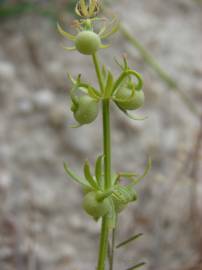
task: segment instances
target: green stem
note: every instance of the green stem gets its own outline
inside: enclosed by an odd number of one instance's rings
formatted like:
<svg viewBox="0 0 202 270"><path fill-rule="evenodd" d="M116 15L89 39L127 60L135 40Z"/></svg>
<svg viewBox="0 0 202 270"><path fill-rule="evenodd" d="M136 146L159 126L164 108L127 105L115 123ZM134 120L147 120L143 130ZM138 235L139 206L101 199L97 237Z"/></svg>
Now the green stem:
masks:
<svg viewBox="0 0 202 270"><path fill-rule="evenodd" d="M109 270L113 270L114 262L114 258L115 244L115 239L116 229L113 229L112 233L112 237L111 250L110 261L109 265L110 263Z"/></svg>
<svg viewBox="0 0 202 270"><path fill-rule="evenodd" d="M109 190L111 187L111 144L110 125L110 103L109 99L105 99L102 101L103 115L103 146L104 150L103 155L104 153L104 164L105 186L105 190Z"/></svg>
<svg viewBox="0 0 202 270"><path fill-rule="evenodd" d="M100 68L99 61L96 54L93 54L93 61L95 68L99 84L101 92L103 93L104 91L104 85L102 77Z"/></svg>
<svg viewBox="0 0 202 270"><path fill-rule="evenodd" d="M110 100L108 99L103 99L102 104L103 126L103 144L104 166L104 177L105 181L104 186L106 191L110 189L111 187L111 146L110 125ZM102 224L100 238L99 252L97 270L105 270L105 265L107 253L108 245L109 230L108 227L108 219L106 215L102 220ZM104 91L104 85L99 63L97 56L94 53L93 58L93 60L101 92L103 93Z"/></svg>

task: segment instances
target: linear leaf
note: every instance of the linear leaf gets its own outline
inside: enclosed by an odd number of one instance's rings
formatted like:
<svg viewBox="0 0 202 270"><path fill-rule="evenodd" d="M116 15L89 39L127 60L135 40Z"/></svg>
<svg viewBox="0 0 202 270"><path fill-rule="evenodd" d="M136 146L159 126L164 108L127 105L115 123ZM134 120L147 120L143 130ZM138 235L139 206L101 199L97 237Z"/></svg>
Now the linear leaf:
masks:
<svg viewBox="0 0 202 270"><path fill-rule="evenodd" d="M105 97L107 97L107 98L111 96L112 91L114 83L114 79L112 74L109 70L108 73L105 89Z"/></svg>
<svg viewBox="0 0 202 270"><path fill-rule="evenodd" d="M76 89L83 89L82 91L89 94L91 96L96 99L99 99L101 95L100 95L99 91L98 91L93 87L86 83L82 82L77 82L76 85Z"/></svg>
<svg viewBox="0 0 202 270"><path fill-rule="evenodd" d="M70 47L64 46L62 44L62 48L68 51L73 51L77 48L74 46Z"/></svg>
<svg viewBox="0 0 202 270"><path fill-rule="evenodd" d="M119 177L132 178L135 176L138 176L138 174L133 172L119 172L118 175Z"/></svg>
<svg viewBox="0 0 202 270"><path fill-rule="evenodd" d="M75 36L63 30L59 23L57 23L57 29L60 34L64 37L70 40L74 41L75 40Z"/></svg>
<svg viewBox="0 0 202 270"><path fill-rule="evenodd" d="M84 165L84 174L86 179L93 188L97 189L99 188L98 185L94 179L90 171L90 166L88 161L86 161Z"/></svg>
<svg viewBox="0 0 202 270"><path fill-rule="evenodd" d="M138 184L149 172L152 166L152 161L150 157L148 159L147 165L142 175L137 178L133 180L133 184Z"/></svg>
<svg viewBox="0 0 202 270"><path fill-rule="evenodd" d="M143 116L137 116L130 113L126 110L125 110L119 106L117 102L115 102L118 108L129 118L133 120L140 121L142 121L148 118L147 116L141 117Z"/></svg>
<svg viewBox="0 0 202 270"><path fill-rule="evenodd" d="M88 183L85 179L83 179L76 175L73 171L69 169L68 165L65 163L64 162L64 167L65 171L70 178L74 181L84 186L90 187Z"/></svg>
<svg viewBox="0 0 202 270"><path fill-rule="evenodd" d="M127 270L135 270L147 264L144 262L140 262L142 263L139 263L131 267L126 269Z"/></svg>
<svg viewBox="0 0 202 270"><path fill-rule="evenodd" d="M108 24L104 31L99 34L102 39L106 39L107 38L111 35L112 35L116 32L117 32L120 26L120 24L117 18L116 17L114 18L113 19L110 24Z"/></svg>
<svg viewBox="0 0 202 270"><path fill-rule="evenodd" d="M113 171L111 177L112 181L112 185L115 185L119 179L118 175L115 173Z"/></svg>
<svg viewBox="0 0 202 270"><path fill-rule="evenodd" d="M102 187L102 167L103 155L102 155L98 156L98 157L96 161L95 170L95 174L98 184L99 182L100 187Z"/></svg>
<svg viewBox="0 0 202 270"><path fill-rule="evenodd" d="M100 96L100 95L94 88L90 87L88 87L88 92L89 96L90 96L95 99L98 100L99 100Z"/></svg>
<svg viewBox="0 0 202 270"><path fill-rule="evenodd" d="M116 248L119 248L126 245L131 242L138 239L139 238L144 234L140 233L138 234L137 234L122 242L117 245Z"/></svg>
<svg viewBox="0 0 202 270"><path fill-rule="evenodd" d="M102 67L102 75L105 80L107 75L106 67L104 64Z"/></svg>

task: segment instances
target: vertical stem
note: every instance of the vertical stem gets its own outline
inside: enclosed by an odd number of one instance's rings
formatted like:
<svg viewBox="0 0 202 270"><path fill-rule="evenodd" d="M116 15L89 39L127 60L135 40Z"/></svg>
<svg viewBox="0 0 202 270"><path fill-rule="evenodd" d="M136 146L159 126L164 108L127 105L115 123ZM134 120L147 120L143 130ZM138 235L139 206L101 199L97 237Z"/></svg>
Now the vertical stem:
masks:
<svg viewBox="0 0 202 270"><path fill-rule="evenodd" d="M93 54L93 61L95 68L98 80L98 81L100 88L101 92L104 92L104 85L102 77L100 68L98 59L96 54Z"/></svg>
<svg viewBox="0 0 202 270"><path fill-rule="evenodd" d="M103 115L103 144L104 164L104 172L105 186L105 190L109 189L111 186L111 153L110 132L110 119L109 104L109 100L108 99L102 101ZM107 216L104 216L102 220L102 225L100 239L99 255L98 262L97 270L105 270L105 263L107 254L108 242L109 233L108 226Z"/></svg>
<svg viewBox="0 0 202 270"><path fill-rule="evenodd" d="M112 234L112 238L111 249L110 264L109 270L113 270L114 262L114 257L115 243L115 239L116 229L113 229Z"/></svg>
<svg viewBox="0 0 202 270"><path fill-rule="evenodd" d="M98 261L97 270L105 270L105 265L107 253L108 245L108 234L109 236L107 216L104 216L102 220L102 224L100 237L99 254Z"/></svg>
<svg viewBox="0 0 202 270"><path fill-rule="evenodd" d="M103 144L104 166L104 177L105 181L104 186L105 186L105 190L108 190L111 186L111 146L110 125L110 100L108 99L103 99L102 104L103 127ZM108 245L109 230L108 227L108 219L106 215L102 220L102 224L100 238L98 261L97 270L105 270L105 265L107 253ZM93 58L93 60L101 92L104 93L104 85L98 59L96 55L94 53Z"/></svg>
<svg viewBox="0 0 202 270"><path fill-rule="evenodd" d="M104 99L102 102L103 114L103 145L104 163L104 168L105 190L108 190L111 186L111 143L110 124L110 102L108 99Z"/></svg>

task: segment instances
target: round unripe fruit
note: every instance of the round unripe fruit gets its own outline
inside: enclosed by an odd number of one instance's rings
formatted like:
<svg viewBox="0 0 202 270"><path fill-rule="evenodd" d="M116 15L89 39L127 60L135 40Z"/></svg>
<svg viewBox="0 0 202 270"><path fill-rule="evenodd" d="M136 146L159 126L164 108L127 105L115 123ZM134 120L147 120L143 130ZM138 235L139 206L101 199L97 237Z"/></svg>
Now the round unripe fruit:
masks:
<svg viewBox="0 0 202 270"><path fill-rule="evenodd" d="M107 198L102 201L98 201L97 198L97 193L93 191L84 196L83 205L84 210L91 216L97 219L97 218L105 216L108 212L110 208L109 201Z"/></svg>
<svg viewBox="0 0 202 270"><path fill-rule="evenodd" d="M98 114L98 110L99 110L97 101L88 96L80 96L78 99L78 103L75 108L74 110L72 107L72 111L73 109L75 119L81 124L87 124L93 122L96 118Z"/></svg>
<svg viewBox="0 0 202 270"><path fill-rule="evenodd" d="M134 95L130 98L131 94L132 94L131 89L126 87L123 87L119 89L116 95L116 98L119 99L123 100L125 101L117 101L118 105L122 108L126 110L134 110L139 108L143 106L144 102L144 94L142 90L135 91ZM128 100L124 100L126 99L128 99Z"/></svg>
<svg viewBox="0 0 202 270"><path fill-rule="evenodd" d="M101 42L99 35L98 35L92 31L86 30L85 30L81 32L77 35L75 42L76 49L82 54L87 55L91 55L93 54L100 48Z"/></svg>

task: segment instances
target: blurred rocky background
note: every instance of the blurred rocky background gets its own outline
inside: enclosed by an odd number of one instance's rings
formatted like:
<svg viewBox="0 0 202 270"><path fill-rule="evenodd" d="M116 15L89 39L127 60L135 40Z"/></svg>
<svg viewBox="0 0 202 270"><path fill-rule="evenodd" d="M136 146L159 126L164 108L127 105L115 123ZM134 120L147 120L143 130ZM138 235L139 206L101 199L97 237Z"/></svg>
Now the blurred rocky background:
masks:
<svg viewBox="0 0 202 270"><path fill-rule="evenodd" d="M73 122L69 106L68 90L72 87L67 79L67 71L75 76L80 73L91 82L96 82L90 59L75 52L65 52L60 45L63 41L56 31L56 23L58 19L67 30L73 19L73 8L75 1L62 0L58 1L40 1L0 0L0 270L95 270L100 223L94 223L81 209L82 193L79 187L68 180L63 169L63 161L67 161L78 173L82 173L82 164L87 157L92 163L101 151L102 135L101 117L91 125L76 130L69 127ZM149 116L145 122L136 122L127 119L112 105L112 122L113 164L114 170L120 171L125 170L142 172L149 154L153 160L153 167L150 173L137 188L139 196L138 202L121 215L118 230L117 243L136 233L145 233L141 239L117 251L115 270L123 270L137 262L144 260L148 262L144 270L202 270L202 149L202 60L202 1L198 0L140 0L117 0L104 2L108 16L115 14L121 19L124 28L110 39L111 48L100 52L103 61L117 72L118 70L113 58L127 53L130 64L144 76L144 89L146 97L146 105L137 113ZM69 31L74 31L70 25Z"/></svg>

